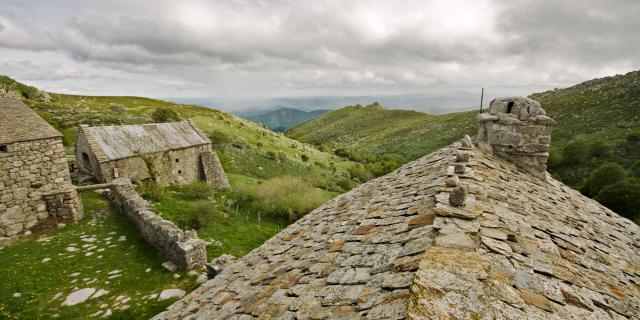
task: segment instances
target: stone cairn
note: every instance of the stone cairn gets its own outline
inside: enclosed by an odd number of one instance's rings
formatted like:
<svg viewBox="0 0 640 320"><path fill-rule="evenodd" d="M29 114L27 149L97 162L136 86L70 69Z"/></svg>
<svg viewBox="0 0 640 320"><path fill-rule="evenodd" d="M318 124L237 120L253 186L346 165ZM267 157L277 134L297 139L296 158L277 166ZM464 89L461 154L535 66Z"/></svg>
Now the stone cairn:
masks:
<svg viewBox="0 0 640 320"><path fill-rule="evenodd" d="M539 103L530 99L519 97L510 97L508 98L498 98L491 101L488 113L478 113L479 129L477 143L480 148L491 152L496 155L516 164L519 168L545 180L552 127L556 122L548 116Z"/></svg>

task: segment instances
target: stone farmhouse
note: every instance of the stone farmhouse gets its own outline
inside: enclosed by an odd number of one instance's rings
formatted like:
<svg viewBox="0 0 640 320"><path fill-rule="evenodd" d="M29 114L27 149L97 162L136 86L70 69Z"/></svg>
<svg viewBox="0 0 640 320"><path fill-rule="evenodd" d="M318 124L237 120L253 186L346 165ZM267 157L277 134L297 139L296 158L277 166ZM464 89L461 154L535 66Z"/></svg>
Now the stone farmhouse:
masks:
<svg viewBox="0 0 640 320"><path fill-rule="evenodd" d="M392 173L370 181L332 200L308 214L241 259L226 266L212 279L159 314L154 319L562 319L640 319L640 227L556 180L544 171L552 123L538 103L524 98L506 98L493 100L489 111L478 116L481 125L476 142L468 137L405 165Z"/></svg>
<svg viewBox="0 0 640 320"><path fill-rule="evenodd" d="M51 216L73 221L82 218L82 205L75 189L71 183L69 170L61 138L62 134L47 123L32 110L18 99L7 97L0 97L0 238L13 236L31 228L41 220Z"/></svg>
<svg viewBox="0 0 640 320"><path fill-rule="evenodd" d="M225 189L231 188L218 158L212 150L211 141L189 121L181 122L148 124L138 125L104 126L90 127L83 124L78 131L75 146L77 168L81 173L93 176L100 182L110 182L119 177L127 177L136 182L154 177L160 185L184 185L199 180L206 181L216 188Z"/></svg>

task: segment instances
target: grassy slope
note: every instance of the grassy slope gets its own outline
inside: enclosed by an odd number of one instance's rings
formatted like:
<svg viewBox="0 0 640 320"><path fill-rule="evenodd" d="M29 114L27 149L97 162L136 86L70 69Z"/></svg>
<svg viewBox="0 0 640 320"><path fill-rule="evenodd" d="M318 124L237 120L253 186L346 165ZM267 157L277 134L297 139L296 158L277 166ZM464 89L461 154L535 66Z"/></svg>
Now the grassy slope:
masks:
<svg viewBox="0 0 640 320"><path fill-rule="evenodd" d="M412 160L446 145L451 143L465 134L475 132L477 127L475 123L475 112L454 113L436 116L414 111L400 110L391 110L378 106L372 105L365 107L349 106L326 114L320 117L307 122L287 132L287 136L301 141L319 145L326 145L333 148L364 149L373 154L378 155L388 153L401 157L405 162Z"/></svg>
<svg viewBox="0 0 640 320"><path fill-rule="evenodd" d="M194 105L184 105L153 99L137 97L114 97L86 96L51 94L52 99L49 103L25 99L26 103L36 110L39 114L64 134L68 153L71 153L77 128L80 123L86 123L92 125L125 124L137 124L151 122L151 114L158 107L165 107L174 110L184 119L192 119L200 129L213 138L215 144L220 132L232 140L246 142L245 147L241 148L232 147L231 141L217 143L217 150L223 159L226 172L261 178L267 178L286 174L307 178L309 164L317 161L328 168L319 168L328 176L333 176L328 167L333 162L339 170L338 175L344 173L344 168L351 166L349 162L333 155L321 152L313 147L288 138L281 134L273 132L257 124L227 113ZM282 153L286 158L278 162L274 161L269 157L268 153ZM112 110L111 104L119 104L124 106L125 112L119 112ZM301 160L302 153L310 157L309 163Z"/></svg>
<svg viewBox="0 0 640 320"><path fill-rule="evenodd" d="M162 268L161 263L166 260L143 240L133 225L113 208L103 196L93 192L83 192L82 197L86 216L79 223L54 230L45 235L35 234L16 244L0 249L0 299L0 319L48 319L57 315L61 319L86 319L99 310L105 311L108 307L114 312L111 319L146 319L160 312L175 299L160 302L155 299L144 299L151 294L159 294L163 289L180 288L188 291L194 287L194 279L187 276L185 272L179 270L180 279L175 279L174 274ZM78 288L92 288L109 290L108 294L74 306L61 307L65 297ZM129 309L122 311L116 310L120 304L114 299L120 295L130 297ZM120 277L109 279L109 271L122 270ZM94 242L82 241L82 236L96 238ZM79 251L69 252L65 249L70 246L78 247ZM83 245L97 245L93 251L82 247ZM126 241L118 241L120 236L126 236ZM22 293L21 297L13 297L14 293ZM81 274L76 277L69 276L76 272ZM94 253L89 256L84 255L89 251ZM60 297L53 299L57 293L61 293ZM51 260L43 262L46 257ZM108 306L100 308L103 303Z"/></svg>

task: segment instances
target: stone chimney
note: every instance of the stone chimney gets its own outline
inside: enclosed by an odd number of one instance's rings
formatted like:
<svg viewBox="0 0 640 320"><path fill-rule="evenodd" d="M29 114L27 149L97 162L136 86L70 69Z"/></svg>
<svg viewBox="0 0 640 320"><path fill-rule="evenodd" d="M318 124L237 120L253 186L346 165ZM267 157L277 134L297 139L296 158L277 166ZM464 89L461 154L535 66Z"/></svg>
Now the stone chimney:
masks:
<svg viewBox="0 0 640 320"><path fill-rule="evenodd" d="M533 100L521 97L508 97L506 98L498 98L491 101L488 113L478 113L479 127L477 142L479 147L489 151L496 155L516 164L520 169L544 179L547 167L548 153L551 137L552 126L555 125L555 121L546 115L540 104Z"/></svg>

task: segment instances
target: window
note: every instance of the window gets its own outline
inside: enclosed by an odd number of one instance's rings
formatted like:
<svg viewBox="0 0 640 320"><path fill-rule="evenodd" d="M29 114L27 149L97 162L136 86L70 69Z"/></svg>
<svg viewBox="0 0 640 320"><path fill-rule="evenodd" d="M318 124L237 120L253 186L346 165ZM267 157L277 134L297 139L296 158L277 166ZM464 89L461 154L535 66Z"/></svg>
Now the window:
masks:
<svg viewBox="0 0 640 320"><path fill-rule="evenodd" d="M7 151L8 153L8 146L6 145L0 145L0 152L6 153Z"/></svg>
<svg viewBox="0 0 640 320"><path fill-rule="evenodd" d="M507 112L505 113L511 113L514 105L516 103L512 101L513 102L509 102L507 106Z"/></svg>
<svg viewBox="0 0 640 320"><path fill-rule="evenodd" d="M175 161L177 164L179 161L179 159L176 158Z"/></svg>
<svg viewBox="0 0 640 320"><path fill-rule="evenodd" d="M178 170L178 174L181 174L181 170Z"/></svg>

